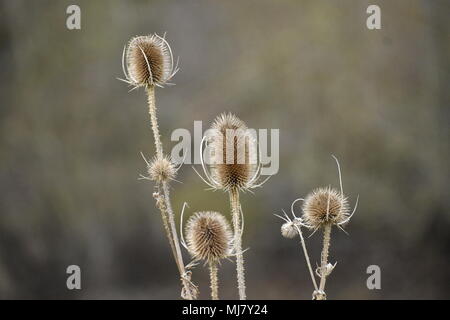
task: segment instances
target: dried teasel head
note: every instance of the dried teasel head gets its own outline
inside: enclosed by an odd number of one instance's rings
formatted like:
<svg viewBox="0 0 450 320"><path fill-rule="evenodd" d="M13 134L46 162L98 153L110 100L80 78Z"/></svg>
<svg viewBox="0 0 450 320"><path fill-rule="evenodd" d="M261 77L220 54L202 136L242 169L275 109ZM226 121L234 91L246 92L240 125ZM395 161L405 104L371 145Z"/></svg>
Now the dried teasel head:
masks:
<svg viewBox="0 0 450 320"><path fill-rule="evenodd" d="M343 189L342 176L339 162L333 154L332 156L336 162L339 176L340 191L330 187L324 188L318 188L308 195L304 200L302 210L303 210L303 214L302 218L306 226L312 229L316 229L324 226L327 224L335 225L339 227L348 222L355 212L358 204L359 195L357 198L352 212L350 214L350 209L347 197L344 194Z"/></svg>
<svg viewBox="0 0 450 320"><path fill-rule="evenodd" d="M304 199L301 198L297 199L292 203L291 208L292 219L290 218L284 210L282 210L284 216L281 216L277 214L273 214L277 217L286 222L282 224L281 229L281 233L283 237L290 239L292 239L301 232L300 229L304 225L303 220L301 217L297 217L294 212L294 206L297 201L303 200Z"/></svg>
<svg viewBox="0 0 450 320"><path fill-rule="evenodd" d="M122 60L123 71L126 79L122 80L135 87L148 86L156 85L161 87L165 84L169 84L168 81L175 75L178 70L177 65L174 65L173 56L171 49L168 43L163 37L154 34L146 36L137 36L131 39L124 49Z"/></svg>
<svg viewBox="0 0 450 320"><path fill-rule="evenodd" d="M258 155L256 139L252 131L248 129L244 122L234 115L230 113L226 114L224 113L217 117L208 133L207 147L210 152L210 172L208 173L204 168L208 183L212 188L228 191L232 189L241 190L246 190L255 187L260 174L260 165L258 161Z"/></svg>
<svg viewBox="0 0 450 320"><path fill-rule="evenodd" d="M209 212L198 212L189 218L185 229L186 237L186 244L189 252L194 260L202 260L215 263L224 258L228 257L231 253L232 248L231 244L232 238L232 233L229 225L225 217L221 213L208 211Z"/></svg>
<svg viewBox="0 0 450 320"><path fill-rule="evenodd" d="M147 167L149 176L147 177L151 180L159 183L161 182L175 179L177 171L174 165L168 157L164 157L160 158L156 157L150 162L147 162Z"/></svg>
<svg viewBox="0 0 450 320"><path fill-rule="evenodd" d="M291 220L285 213L285 217L277 216L288 222L296 222L298 227L302 226L315 230L328 224L336 225L340 228L348 222L356 211L358 203L359 195L357 198L351 214L348 200L343 191L342 175L339 162L336 157L332 155L337 165L339 177L340 189L339 191L331 187L323 188L318 188L309 194L305 199L301 198L296 199L291 205L291 212L295 220ZM294 204L299 201L303 201L302 209L303 213L302 217L298 218L294 212Z"/></svg>
<svg viewBox="0 0 450 320"><path fill-rule="evenodd" d="M350 215L350 209L347 198L335 189L328 187L326 188L320 188L316 189L305 198L302 209L303 209L303 218L306 224L315 229L323 226L329 223L336 225L343 223Z"/></svg>
<svg viewBox="0 0 450 320"><path fill-rule="evenodd" d="M286 221L281 227L281 232L282 236L286 238L291 239L298 235L298 228L300 228L302 224L301 218L295 218L292 220Z"/></svg>

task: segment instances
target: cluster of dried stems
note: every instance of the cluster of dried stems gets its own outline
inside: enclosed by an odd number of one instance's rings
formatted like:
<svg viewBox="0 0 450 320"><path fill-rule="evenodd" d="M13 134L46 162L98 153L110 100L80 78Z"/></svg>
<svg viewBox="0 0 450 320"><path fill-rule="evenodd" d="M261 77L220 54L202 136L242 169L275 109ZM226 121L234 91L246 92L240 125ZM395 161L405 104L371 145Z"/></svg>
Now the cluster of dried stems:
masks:
<svg viewBox="0 0 450 320"><path fill-rule="evenodd" d="M199 152L202 162L203 176L194 169L203 181L214 190L222 190L228 194L231 214L232 228L222 214L212 211L197 212L189 218L185 230L183 230L183 215L187 203L183 205L180 221L180 238L178 234L170 197L170 181L175 179L178 169L164 153L159 130L155 97L155 87L165 87L178 71L178 60L175 64L171 49L165 38L155 34L148 36L140 36L132 38L123 50L122 65L125 79L119 79L131 85L133 90L142 86L146 89L151 127L153 134L156 154L150 162L142 155L147 165L148 175L140 178L155 181L154 197L162 218L163 224L180 276L182 286L181 297L190 300L198 298L199 289L191 280L192 268L201 261L208 265L210 276L211 298L219 299L218 269L223 259L236 258L237 289L241 300L246 300L245 270L242 243L242 238L244 227L244 216L240 201L240 193L262 186L267 180L260 182L261 166L258 155L256 139L251 135L244 122L232 114L223 114L217 117L211 126L210 135L203 138ZM298 199L293 202L291 208L293 219L289 218L287 214L279 217L286 221L281 228L283 237L291 238L299 235L314 287L313 299L325 299L325 283L334 266L327 262L332 225L340 228L349 221L356 208L349 214L348 202L343 192L339 164L336 159L338 165L340 182L340 192L330 188L317 189L304 199ZM324 232L324 239L320 265L315 274L321 279L318 287L309 258L301 228L302 226L315 231L322 228ZM303 217L297 217L294 212L294 204L299 200L303 201ZM185 266L180 244L184 246L192 257L192 262ZM212 150L210 164L205 165L203 154L206 148Z"/></svg>

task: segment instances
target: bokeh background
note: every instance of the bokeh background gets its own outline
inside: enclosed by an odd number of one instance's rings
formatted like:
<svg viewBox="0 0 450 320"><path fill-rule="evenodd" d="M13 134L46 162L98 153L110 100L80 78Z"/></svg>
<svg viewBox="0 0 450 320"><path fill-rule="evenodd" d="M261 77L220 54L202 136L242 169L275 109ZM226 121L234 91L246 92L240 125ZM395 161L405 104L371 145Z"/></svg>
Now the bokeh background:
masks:
<svg viewBox="0 0 450 320"><path fill-rule="evenodd" d="M143 89L128 93L127 85L115 79L122 76L121 57L124 44L134 35L165 32L176 56L180 56L181 70L174 79L176 86L157 90L160 123L166 151L174 145L169 136L175 128L193 129L193 120L203 120L205 129L221 111L234 112L252 128L280 128L280 170L263 188L242 197L246 223L244 246L251 248L246 254L248 297L255 299L311 299L312 286L298 242L280 237L281 222L272 215L290 207L291 202L319 186L338 185L336 168L330 154L338 155L342 165L345 191L353 201L360 194L360 207L347 229L349 236L335 230L332 237L330 260L339 262L327 284L329 299L450 299L450 234L449 165L450 1L315 1L182 1L0 1L0 7L0 97L0 298L85 299L179 299L179 277L152 197L153 183L136 179L146 168L139 151L151 157L154 151ZM172 185L173 204L178 216L184 200L190 203L189 213L205 209L221 211L230 217L226 194L208 191L189 165L180 169L179 182ZM221 270L221 298L236 299L234 264L225 261ZM82 30L66 30L66 7L76 2L82 9ZM371 31L366 28L366 7L377 3L382 9L382 30ZM66 290L66 266L78 264L82 271L82 291ZM382 290L367 290L366 266L378 264L382 271ZM201 298L209 299L207 268L197 267L192 278L200 286ZM314 262L319 261L321 236L318 232L307 241Z"/></svg>

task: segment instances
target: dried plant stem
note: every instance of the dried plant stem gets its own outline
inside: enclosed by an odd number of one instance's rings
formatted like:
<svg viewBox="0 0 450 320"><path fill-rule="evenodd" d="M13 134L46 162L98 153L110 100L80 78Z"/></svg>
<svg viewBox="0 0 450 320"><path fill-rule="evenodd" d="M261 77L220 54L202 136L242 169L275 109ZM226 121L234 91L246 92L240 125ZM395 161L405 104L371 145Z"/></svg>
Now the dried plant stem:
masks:
<svg viewBox="0 0 450 320"><path fill-rule="evenodd" d="M219 289L218 280L218 268L217 263L213 262L209 262L210 281L211 295L212 300L219 300L218 293L218 287Z"/></svg>
<svg viewBox="0 0 450 320"><path fill-rule="evenodd" d="M303 250L305 258L310 274L313 284L315 290L318 290L317 284L312 267L310 261L310 260L306 246L303 235L301 231L301 228L297 226L295 226L298 232Z"/></svg>
<svg viewBox="0 0 450 320"><path fill-rule="evenodd" d="M148 86L147 88L147 92L149 112L151 122L151 126L153 133L156 152L157 158L162 158L163 156L163 149L159 131L158 122L156 114L155 88L154 86Z"/></svg>
<svg viewBox="0 0 450 320"><path fill-rule="evenodd" d="M153 195L156 201L156 205L157 207L160 211L163 223L164 229L169 239L169 243L173 252L175 252L175 248L174 243L169 235L171 234L171 231L168 220L168 215L167 211L166 202L163 195L162 196L161 188L160 184L156 184L158 185L155 185L155 192Z"/></svg>
<svg viewBox="0 0 450 320"><path fill-rule="evenodd" d="M245 274L244 261L242 250L242 234L240 217L241 217L240 209L239 192L237 188L232 188L229 192L230 200L230 204L232 213L232 217L234 233L234 249L236 257L236 263L237 277L239 296L239 300L246 300Z"/></svg>
<svg viewBox="0 0 450 320"><path fill-rule="evenodd" d="M183 286L182 297L190 300L195 299L195 286L190 282L189 275L186 271L182 256L175 224L174 216L170 200L169 189L169 185L167 181L162 181L157 187L158 193L154 196L157 200L157 206L160 210L165 230L178 268ZM148 86L147 90L149 113L151 122L151 126L153 133L157 159L163 159L163 149L159 131L156 113L155 93L154 86Z"/></svg>
<svg viewBox="0 0 450 320"><path fill-rule="evenodd" d="M332 225L331 223L327 223L324 227L324 229L323 234L324 232L323 241L323 247L321 255L321 267L320 271L321 277L319 288L320 293L321 292L325 292L325 289L326 279L328 275L326 270L327 268L329 251L331 234L331 229Z"/></svg>

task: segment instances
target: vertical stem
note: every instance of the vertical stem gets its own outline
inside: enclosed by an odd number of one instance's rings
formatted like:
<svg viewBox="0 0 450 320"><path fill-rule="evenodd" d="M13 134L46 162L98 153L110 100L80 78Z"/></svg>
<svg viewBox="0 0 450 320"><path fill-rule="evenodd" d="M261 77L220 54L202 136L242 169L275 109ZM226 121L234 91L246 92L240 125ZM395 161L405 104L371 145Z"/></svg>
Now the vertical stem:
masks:
<svg viewBox="0 0 450 320"><path fill-rule="evenodd" d="M174 216L170 200L168 181L163 181L161 185L163 193L164 206L165 210L160 209L162 214L166 232L181 278L183 285L185 294L187 299L191 300L195 298L191 290L191 286L188 280L185 276L186 272L180 247L177 233L174 218ZM156 152L157 159L162 159L163 155L163 149L159 131L156 113L155 90L154 86L148 86L147 90L149 113L151 122L151 126L153 133Z"/></svg>
<svg viewBox="0 0 450 320"><path fill-rule="evenodd" d="M219 288L218 281L218 270L217 263L213 262L209 262L210 280L211 296L212 300L219 300L218 293L218 286Z"/></svg>
<svg viewBox="0 0 450 320"><path fill-rule="evenodd" d="M318 289L316 281L313 270L311 265L310 260L306 246L303 235L302 236L301 228L297 226L295 226L299 234L299 235L305 258L313 284L315 290L319 290Z"/></svg>
<svg viewBox="0 0 450 320"><path fill-rule="evenodd" d="M151 122L151 126L153 133L156 152L157 158L160 159L163 157L163 151L162 144L159 131L158 122L156 114L155 88L154 86L148 86L147 88L147 92L149 112Z"/></svg>
<svg viewBox="0 0 450 320"><path fill-rule="evenodd" d="M331 227L332 227L331 223L327 223L324 227L323 247L321 255L321 278L319 288L320 291L325 292L325 287L327 275L326 272L326 267L328 263L328 258L330 243L331 231Z"/></svg>
<svg viewBox="0 0 450 320"><path fill-rule="evenodd" d="M246 300L246 296L244 260L242 252L242 237L240 216L241 216L240 212L239 191L234 188L229 191L230 199L230 204L232 213L232 217L234 232L234 249L236 256L236 263L237 277L239 296L239 300Z"/></svg>

